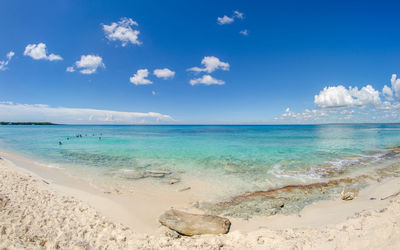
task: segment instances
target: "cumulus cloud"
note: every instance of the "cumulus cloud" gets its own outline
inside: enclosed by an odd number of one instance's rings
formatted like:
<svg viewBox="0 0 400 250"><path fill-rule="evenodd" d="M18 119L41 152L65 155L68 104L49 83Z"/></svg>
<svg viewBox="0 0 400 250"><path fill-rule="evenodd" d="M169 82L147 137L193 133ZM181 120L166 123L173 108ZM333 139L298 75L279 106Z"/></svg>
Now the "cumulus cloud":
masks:
<svg viewBox="0 0 400 250"><path fill-rule="evenodd" d="M37 43L39 44L30 44L26 46L24 53L25 56L29 56L35 60L45 60L54 61L63 60L63 58L59 55L54 54L52 53L48 55L46 44L42 43Z"/></svg>
<svg viewBox="0 0 400 250"><path fill-rule="evenodd" d="M150 79L145 79L148 77L149 73L150 72L146 69L140 69L131 77L130 78L130 82L136 85L147 85L152 84L152 81L148 80Z"/></svg>
<svg viewBox="0 0 400 250"><path fill-rule="evenodd" d="M165 69L155 69L153 72L154 75L156 75L156 77L165 79L169 79L174 77L175 76L175 72L167 68L163 68Z"/></svg>
<svg viewBox="0 0 400 250"><path fill-rule="evenodd" d="M245 36L248 36L248 31L246 28L245 30L241 30L239 33Z"/></svg>
<svg viewBox="0 0 400 250"><path fill-rule="evenodd" d="M234 18L233 17L229 17L225 15L223 17L219 17L217 18L217 22L220 26L221 25L229 24L234 22Z"/></svg>
<svg viewBox="0 0 400 250"><path fill-rule="evenodd" d="M400 100L400 79L397 79L397 75L395 74L393 74L391 78L391 83L392 89L396 98L399 100Z"/></svg>
<svg viewBox="0 0 400 250"><path fill-rule="evenodd" d="M317 108L311 110L307 109L302 112L294 112L287 108L283 114L275 118L275 122L286 123L310 123L361 122L400 122L400 103L399 99L396 95L396 89L399 90L400 81L394 73L391 78L391 87L385 85L382 90L382 94L370 85L366 85L360 89L351 87L347 88L341 85L336 86L326 87L317 95L313 98ZM381 101L380 94L385 97L385 101Z"/></svg>
<svg viewBox="0 0 400 250"><path fill-rule="evenodd" d="M351 87L348 89L341 85L336 86L326 87L318 94L314 98L314 103L318 106L323 108L342 107L361 106L372 105L376 105L381 103L379 91L375 90L371 85L363 86L360 90L356 87L353 88Z"/></svg>
<svg viewBox="0 0 400 250"><path fill-rule="evenodd" d="M232 17L225 15L222 17L217 17L217 22L219 25L223 25L233 23L235 19L242 19L244 18L244 14L236 10L234 12Z"/></svg>
<svg viewBox="0 0 400 250"><path fill-rule="evenodd" d="M136 29L132 29L132 26L138 26L138 23L130 18L122 17L118 23L114 22L113 22L109 25L103 25L103 29L107 39L111 41L117 41L117 40L121 41L123 47L127 45L129 43L137 45L139 45L143 43L138 40L138 36L140 33L140 31Z"/></svg>
<svg viewBox="0 0 400 250"><path fill-rule="evenodd" d="M204 72L211 73L219 69L226 71L227 71L231 68L230 67L229 63L220 61L218 57L212 56L206 56L202 59L201 64L204 65L204 68L196 67L189 68L188 71L192 71L197 73ZM212 85L214 84L221 85L225 84L225 82L214 78L210 75L206 74L202 76L202 77L190 80L190 84L193 85L199 84Z"/></svg>
<svg viewBox="0 0 400 250"><path fill-rule="evenodd" d="M8 65L12 58L15 54L13 51L11 51L6 55L7 59L4 61L0 61L0 71L3 71L7 69L6 65L7 66Z"/></svg>
<svg viewBox="0 0 400 250"><path fill-rule="evenodd" d="M100 56L92 55L82 55L80 60L75 62L75 67L80 70L80 73L85 74L92 74L96 72L99 67L104 68L105 68L105 66L101 57ZM74 72L75 68L72 66L68 67L67 67L66 71L69 72Z"/></svg>
<svg viewBox="0 0 400 250"><path fill-rule="evenodd" d="M211 75L204 75L200 78L198 78L190 80L190 84L193 85L201 84L208 85L222 85L226 83L224 81L213 78Z"/></svg>
<svg viewBox="0 0 400 250"><path fill-rule="evenodd" d="M206 72L211 73L218 69L225 70L223 71L228 71L230 67L229 63L220 61L219 58L218 58L214 56L205 56L200 63L204 65L204 68L194 67L188 69L188 71L201 72Z"/></svg>
<svg viewBox="0 0 400 250"><path fill-rule="evenodd" d="M382 93L385 98L389 100L392 100L393 98L393 92L391 88L386 85L385 84L382 90Z"/></svg>
<svg viewBox="0 0 400 250"><path fill-rule="evenodd" d="M104 110L81 108L51 107L47 105L39 104L14 104L10 102L5 103L0 103L0 117L5 121L16 122L20 121L35 122L49 122L65 124L146 124L169 123L173 122L174 120L171 116L153 112L144 113L132 112L124 112L108 110Z"/></svg>

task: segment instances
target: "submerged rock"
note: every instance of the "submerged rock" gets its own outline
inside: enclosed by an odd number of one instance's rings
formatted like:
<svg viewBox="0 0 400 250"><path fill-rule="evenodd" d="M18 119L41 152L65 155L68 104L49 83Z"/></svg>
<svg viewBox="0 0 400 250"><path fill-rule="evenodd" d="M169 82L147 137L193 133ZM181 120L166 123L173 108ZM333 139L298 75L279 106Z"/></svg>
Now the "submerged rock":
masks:
<svg viewBox="0 0 400 250"><path fill-rule="evenodd" d="M139 172L131 172L127 173L124 173L123 177L126 179L131 180L135 180L145 178L145 175L143 173Z"/></svg>
<svg viewBox="0 0 400 250"><path fill-rule="evenodd" d="M358 190L343 190L341 194L341 199L346 201L353 200L356 196L357 198L357 196L359 192Z"/></svg>
<svg viewBox="0 0 400 250"><path fill-rule="evenodd" d="M179 178L171 178L173 179L169 179L168 182L171 186L172 185L181 181Z"/></svg>
<svg viewBox="0 0 400 250"><path fill-rule="evenodd" d="M165 176L166 175L168 175L172 173L168 171L156 170L146 170L145 172L146 176L153 177L161 178Z"/></svg>
<svg viewBox="0 0 400 250"><path fill-rule="evenodd" d="M220 202L200 202L198 208L202 210L207 214L218 215L247 219L253 216L269 216L277 214L297 214L306 206L317 201L330 199L337 196L345 188L355 190L365 187L368 177L366 174L352 178L346 178L330 180L331 181L299 185L290 185L282 187L274 188L263 191L250 192L235 196L227 200Z"/></svg>
<svg viewBox="0 0 400 250"><path fill-rule="evenodd" d="M136 180L146 178L163 178L167 176L173 174L169 171L157 170L146 170L144 171L136 169L131 169L133 170L129 170L114 172L110 174L115 175L118 177L129 180ZM172 184L176 183L180 181L180 179L172 177L171 178Z"/></svg>
<svg viewBox="0 0 400 250"><path fill-rule="evenodd" d="M205 215L193 214L180 211L174 209L170 209L163 214L159 218L159 222L163 225L183 235L190 236L204 234L224 234L228 233L231 225L229 219L217 216L209 215Z"/></svg>

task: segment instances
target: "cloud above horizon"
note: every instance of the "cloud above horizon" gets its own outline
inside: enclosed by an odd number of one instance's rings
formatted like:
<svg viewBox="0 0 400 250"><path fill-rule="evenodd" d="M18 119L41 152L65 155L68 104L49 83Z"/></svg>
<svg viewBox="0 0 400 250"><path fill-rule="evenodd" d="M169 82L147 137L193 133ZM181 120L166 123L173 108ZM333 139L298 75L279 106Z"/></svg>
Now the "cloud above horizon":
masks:
<svg viewBox="0 0 400 250"><path fill-rule="evenodd" d="M225 71L229 71L230 67L229 63L220 61L220 59L214 56L205 56L200 63L204 65L204 68L196 67L189 68L188 71L191 71L199 73L200 72L206 72L211 73L215 71L216 70L220 69Z"/></svg>
<svg viewBox="0 0 400 250"><path fill-rule="evenodd" d="M171 79L175 76L175 72L167 68L163 68L165 69L155 69L153 72L153 73L156 77L161 78L165 80L167 79Z"/></svg>
<svg viewBox="0 0 400 250"><path fill-rule="evenodd" d="M217 22L219 25L223 25L233 23L235 19L242 19L244 18L244 14L236 10L234 12L232 17L225 15L222 17L217 17Z"/></svg>
<svg viewBox="0 0 400 250"><path fill-rule="evenodd" d="M153 112L142 113L136 112L125 112L117 111L81 108L52 107L42 104L15 104L11 102L0 102L0 116L2 121L13 122L49 122L63 124L149 124L170 123L174 121L174 120L171 116Z"/></svg>
<svg viewBox="0 0 400 250"><path fill-rule="evenodd" d="M151 83L153 82L148 79L147 78L149 74L149 73L148 69L140 69L131 77L130 78L130 82L135 85L146 85L153 84Z"/></svg>
<svg viewBox="0 0 400 250"><path fill-rule="evenodd" d="M137 45L141 45L143 43L142 42L138 40L138 36L140 33L140 31L136 29L132 29L132 26L138 26L137 22L130 18L122 17L118 23L114 22L113 22L109 25L103 25L103 28L106 38L111 41L117 41L117 40L121 41L122 46L124 47L129 43Z"/></svg>
<svg viewBox="0 0 400 250"><path fill-rule="evenodd" d="M213 78L211 75L204 75L200 78L192 79L190 81L191 86L200 84L207 85L222 85L226 83L224 81Z"/></svg>
<svg viewBox="0 0 400 250"><path fill-rule="evenodd" d="M396 99L400 100L400 79L397 79L397 75L396 74L392 74L391 81L391 88L392 92L396 98ZM390 91L385 91L388 92ZM386 94L388 94L387 92Z"/></svg>
<svg viewBox="0 0 400 250"><path fill-rule="evenodd" d="M46 54L48 53L47 51L46 44L42 43L37 43L39 44L28 44L25 48L24 55L32 58L35 60L41 60L56 61L63 60L63 58L59 55L54 54L52 53L48 55Z"/></svg>
<svg viewBox="0 0 400 250"><path fill-rule="evenodd" d="M13 51L9 51L11 52L8 52L6 56L8 58L4 61L0 61L0 71L3 71L7 69L7 65L8 65L12 58L15 54Z"/></svg>
<svg viewBox="0 0 400 250"><path fill-rule="evenodd" d="M234 22L234 18L233 17L229 17L225 15L223 17L219 17L217 18L217 22L220 26L221 25L229 24Z"/></svg>
<svg viewBox="0 0 400 250"><path fill-rule="evenodd" d="M214 56L205 56L200 63L204 65L204 68L197 67L193 67L186 70L188 71L192 71L196 73L204 72L211 73L219 69L223 70L224 71L229 71L230 67L229 63L220 61L220 59ZM210 75L206 74L199 78L192 79L189 81L192 86L195 85L199 84L210 85L221 85L225 84L225 82L214 78Z"/></svg>
<svg viewBox="0 0 400 250"><path fill-rule="evenodd" d="M96 72L99 67L101 68L105 68L105 64L103 62L102 57L95 55L81 55L81 59L75 62L75 67L80 70L81 75L82 74L92 74ZM67 73L68 72L75 72L75 70L74 66L71 66L66 68Z"/></svg>
<svg viewBox="0 0 400 250"><path fill-rule="evenodd" d="M318 106L322 108L343 107L361 106L372 105L376 105L381 103L379 91L375 90L371 85L363 86L360 90L356 87L349 87L348 89L341 85L335 86L325 87L319 94L314 96L314 103Z"/></svg>
<svg viewBox="0 0 400 250"><path fill-rule="evenodd" d="M294 112L288 107L281 116L274 118L275 122L304 123L310 123L349 122L400 122L400 79L397 79L397 75L393 74L391 78L391 87L385 85L381 92L374 89L371 85L367 85L360 88L356 87L351 87L347 88L342 85L332 86L325 87L319 94L314 96L314 102L317 108L315 109L306 109L301 112ZM380 100L382 95L386 101Z"/></svg>

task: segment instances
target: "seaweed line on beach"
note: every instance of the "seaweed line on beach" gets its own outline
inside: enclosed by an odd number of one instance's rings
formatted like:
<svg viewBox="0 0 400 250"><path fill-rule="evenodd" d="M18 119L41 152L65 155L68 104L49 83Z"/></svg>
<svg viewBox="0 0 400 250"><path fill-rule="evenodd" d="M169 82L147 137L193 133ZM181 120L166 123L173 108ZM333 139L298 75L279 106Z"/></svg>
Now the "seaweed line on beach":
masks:
<svg viewBox="0 0 400 250"><path fill-rule="evenodd" d="M199 202L194 206L207 213L215 215L220 215L248 219L255 215L260 216L269 216L277 214L297 214L306 206L320 200L328 200L338 198L345 189L357 191L367 186L373 182L380 182L385 178L400 176L400 162L384 167L378 168L368 174L359 175L354 177L345 177L336 179L332 179L325 182L320 182L308 184L288 185L281 187L262 190L237 195L225 201L217 202ZM400 146L394 146L378 158L383 159L390 159L397 156L400 152Z"/></svg>

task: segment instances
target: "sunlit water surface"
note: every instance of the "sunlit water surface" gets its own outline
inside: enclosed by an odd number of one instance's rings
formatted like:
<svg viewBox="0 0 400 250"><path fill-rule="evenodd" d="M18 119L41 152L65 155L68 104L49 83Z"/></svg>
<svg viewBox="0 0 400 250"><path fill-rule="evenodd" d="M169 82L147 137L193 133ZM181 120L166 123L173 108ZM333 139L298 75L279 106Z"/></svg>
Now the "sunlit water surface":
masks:
<svg viewBox="0 0 400 250"><path fill-rule="evenodd" d="M100 185L125 185L145 179L158 185L168 185L170 180L178 180L182 183L188 179L197 179L215 186L226 192L235 193L285 185L293 183L307 183L322 180L327 177L327 172L338 171L349 166L353 168L367 168L369 164L361 163L367 158L375 159L391 146L400 144L400 125L388 124L384 125L287 125L251 126L178 126L88 126L68 125L46 126L0 126L0 148L17 151L29 156L47 167L59 168Z"/></svg>

